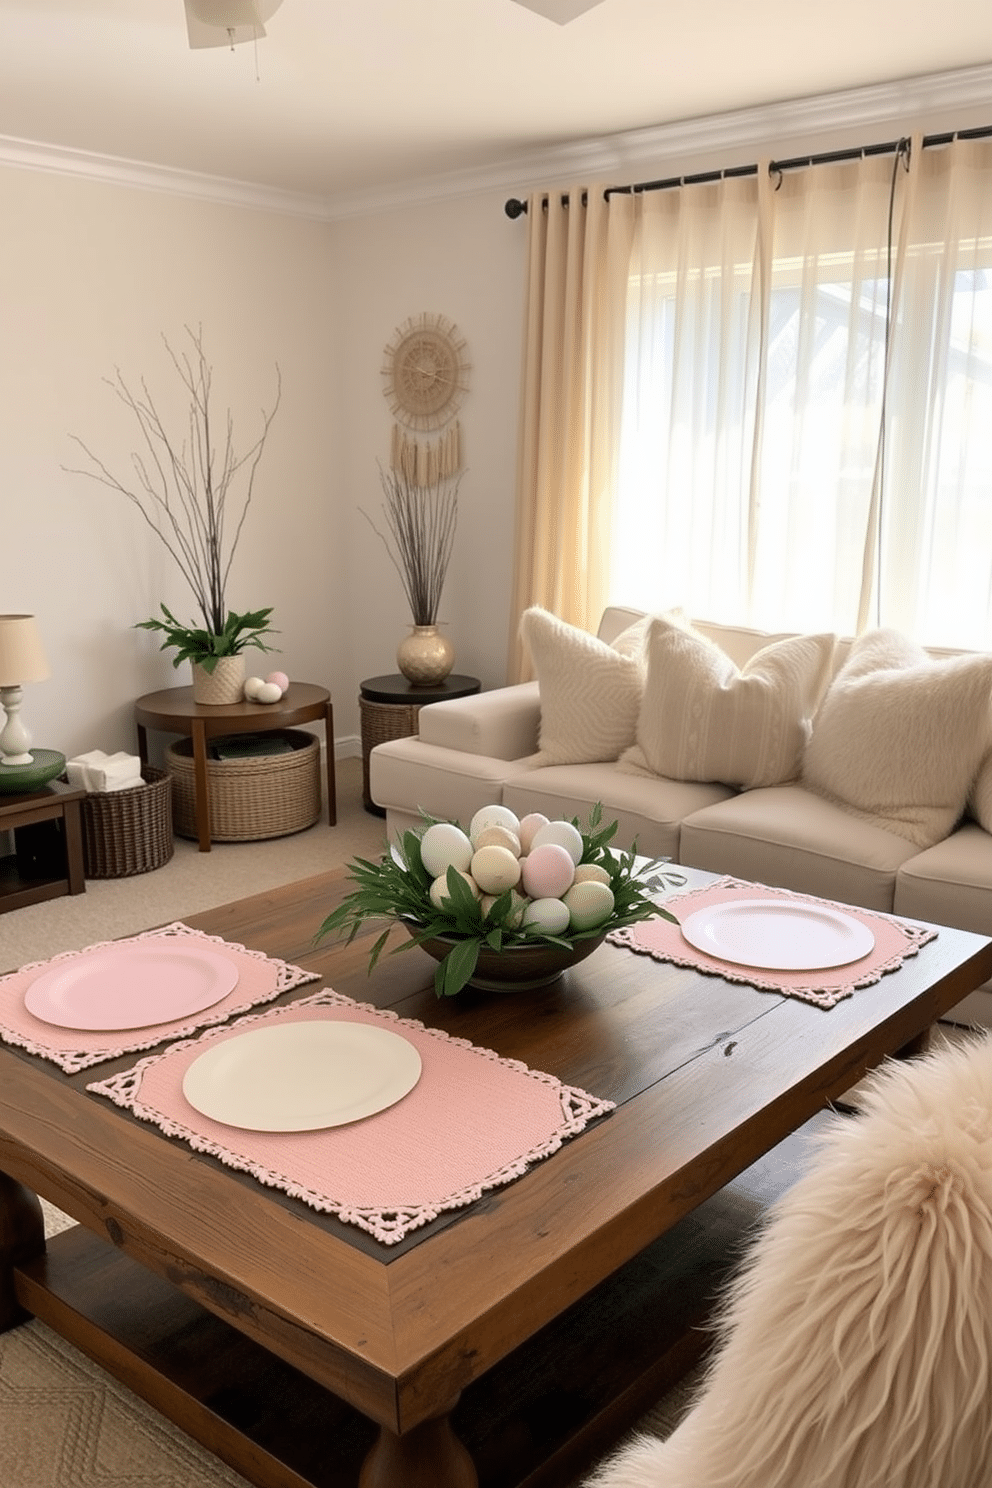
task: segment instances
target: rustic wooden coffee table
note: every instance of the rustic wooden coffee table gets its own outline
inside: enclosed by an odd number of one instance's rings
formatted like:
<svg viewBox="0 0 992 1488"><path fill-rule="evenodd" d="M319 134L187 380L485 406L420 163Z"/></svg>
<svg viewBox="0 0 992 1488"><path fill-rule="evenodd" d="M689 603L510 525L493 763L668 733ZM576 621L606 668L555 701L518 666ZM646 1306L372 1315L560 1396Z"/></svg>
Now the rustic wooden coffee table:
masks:
<svg viewBox="0 0 992 1488"><path fill-rule="evenodd" d="M561 982L541 993L434 1000L432 963L419 949L383 960L370 980L365 972L369 940L312 947L316 928L347 887L339 870L196 916L190 924L314 970L337 990L445 1029L616 1102L618 1108L519 1179L389 1247L233 1172L83 1090L86 1083L134 1063L134 1055L72 1077L4 1045L0 1052L0 1329L36 1314L253 1481L271 1488L361 1484L363 1488L501 1488L567 1483L699 1353L698 1306L713 1286L713 1234L738 1235L725 1207L737 1190L737 1219L755 1211L738 1178L874 1065L924 1034L934 1020L992 974L992 940L947 929L899 969L830 1011L694 974L606 944ZM38 1193L82 1222L45 1245Z"/></svg>

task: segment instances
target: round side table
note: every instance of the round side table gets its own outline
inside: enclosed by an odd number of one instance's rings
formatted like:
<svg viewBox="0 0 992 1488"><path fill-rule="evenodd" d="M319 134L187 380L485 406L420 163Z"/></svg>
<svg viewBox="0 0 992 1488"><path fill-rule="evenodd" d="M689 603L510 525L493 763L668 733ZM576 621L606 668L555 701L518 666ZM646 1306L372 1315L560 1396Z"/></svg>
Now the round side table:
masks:
<svg viewBox="0 0 992 1488"><path fill-rule="evenodd" d="M363 801L366 811L383 817L386 812L371 799L369 777L369 759L372 748L381 743L417 733L420 707L430 703L472 695L480 691L481 683L478 678L453 673L437 685L419 686L413 684L399 672L367 679L360 684L360 705L363 770Z"/></svg>
<svg viewBox="0 0 992 1488"><path fill-rule="evenodd" d="M193 702L191 686L166 689L140 697L135 704L140 759L144 765L148 762L147 729L152 729L189 736L193 742L195 814L199 851L210 852L211 844L206 748L207 740L212 737L253 732L263 733L309 721L324 720L326 727L326 776L329 825L336 824L336 799L332 700L328 690L315 684L292 682L280 702L266 705L243 700L232 704L203 705Z"/></svg>

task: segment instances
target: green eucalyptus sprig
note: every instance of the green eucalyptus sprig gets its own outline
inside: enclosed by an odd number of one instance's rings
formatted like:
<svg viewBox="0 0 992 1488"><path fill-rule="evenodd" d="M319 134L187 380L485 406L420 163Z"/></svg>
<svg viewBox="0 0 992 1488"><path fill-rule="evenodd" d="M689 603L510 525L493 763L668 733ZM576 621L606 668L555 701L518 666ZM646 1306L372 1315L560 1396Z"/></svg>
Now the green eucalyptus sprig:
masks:
<svg viewBox="0 0 992 1488"><path fill-rule="evenodd" d="M456 941L434 976L437 996L456 996L472 979L482 947L498 952L523 946L555 945L570 949L580 942L657 915L676 923L675 917L649 897L651 889L684 884L684 875L661 870L667 859L656 859L636 867L636 846L619 854L608 846L618 829L617 821L602 827L602 806L596 803L585 829L572 819L582 838L581 864L598 864L608 873L615 906L608 919L588 929L555 936L520 920L520 906L510 889L499 896L486 913L459 872L450 866L446 876L448 894L439 909L428 896L433 880L421 861L421 833L406 831L394 849L375 862L360 858L348 865L348 877L357 886L321 924L315 940L346 931L349 944L367 919L386 918L403 922L411 937L393 947L393 952L443 937ZM391 925L373 942L368 968L371 973L391 933ZM424 813L424 830L438 820Z"/></svg>

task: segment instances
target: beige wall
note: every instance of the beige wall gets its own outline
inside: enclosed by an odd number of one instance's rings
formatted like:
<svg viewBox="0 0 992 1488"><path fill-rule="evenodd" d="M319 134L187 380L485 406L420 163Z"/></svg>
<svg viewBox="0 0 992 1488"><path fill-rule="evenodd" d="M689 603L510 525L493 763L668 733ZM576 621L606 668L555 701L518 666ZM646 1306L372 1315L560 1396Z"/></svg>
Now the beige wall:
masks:
<svg viewBox="0 0 992 1488"><path fill-rule="evenodd" d="M193 614L191 599L171 560L125 498L61 468L81 462L70 436L76 433L113 469L125 472L136 442L134 421L103 381L118 365L128 381L144 378L162 407L179 386L160 337L181 345L185 325L202 326L205 349L214 368L217 412L233 409L236 441L250 443L275 392L275 363L282 370L283 398L257 477L256 494L229 581L228 599L236 609L273 605L282 653L278 659L251 652L266 670L275 665L347 693L352 668L338 641L346 626L346 558L339 540L339 475L343 429L333 232L323 224L51 174L0 169L0 212L4 225L0 285L0 496L4 560L0 610L37 613L54 675L26 691L24 714L37 745L72 754L91 748L136 748L131 703L142 692L188 680L187 666L177 675L151 635L131 629L163 600L185 617Z"/></svg>
<svg viewBox="0 0 992 1488"><path fill-rule="evenodd" d="M339 751L357 748L359 681L392 670L408 616L398 577L359 508L378 521L382 504L376 463L389 453L390 415L381 391L383 350L397 324L420 311L439 311L455 321L467 339L473 379L461 416L466 463L454 557L440 610L456 649L456 669L479 675L487 687L503 682L508 630L526 222L504 217L504 188L327 223L70 176L0 167L0 507L3 559L0 610L38 613L54 676L26 693L25 714L37 745L63 750L135 748L131 703L137 694L185 680L157 650L154 637L131 628L164 601L184 612L190 607L173 565L124 499L61 469L78 459L69 435L80 434L107 463L123 468L135 443L130 419L101 380L117 366L166 394L174 379L159 338L180 339L184 324L202 325L221 409L229 405L248 438L273 390L273 363L283 371L283 404L272 430L228 592L236 609L273 604L282 653L253 660L332 688ZM760 157L761 151L724 142L699 154L645 161L609 177L644 179ZM853 120L843 133L770 135L766 153L779 155L895 136L899 129ZM942 128L990 122L981 108L950 116L906 116L899 128Z"/></svg>

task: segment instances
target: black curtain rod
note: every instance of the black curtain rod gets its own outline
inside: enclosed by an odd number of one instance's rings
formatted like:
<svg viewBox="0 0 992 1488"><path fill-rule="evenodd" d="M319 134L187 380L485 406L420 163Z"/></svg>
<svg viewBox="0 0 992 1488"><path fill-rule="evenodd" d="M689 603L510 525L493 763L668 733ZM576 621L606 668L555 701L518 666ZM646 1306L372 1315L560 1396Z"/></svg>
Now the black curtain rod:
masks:
<svg viewBox="0 0 992 1488"><path fill-rule="evenodd" d="M604 188L604 198L608 200L614 194L635 194L715 181L722 179L757 175L757 163L741 166L620 186ZM883 143L806 155L769 162L769 174L821 164L895 153L906 144L905 138ZM947 144L957 139L974 139L992 136L992 126L981 127L924 136L922 143L924 148ZM513 221L528 211L527 200L509 198L503 208L507 217ZM561 198L563 206L569 204L566 192ZM583 205L587 204L587 194L583 193ZM543 200L546 207L548 198Z"/></svg>

